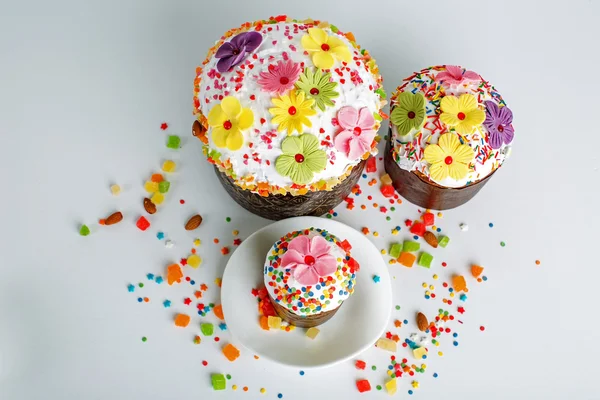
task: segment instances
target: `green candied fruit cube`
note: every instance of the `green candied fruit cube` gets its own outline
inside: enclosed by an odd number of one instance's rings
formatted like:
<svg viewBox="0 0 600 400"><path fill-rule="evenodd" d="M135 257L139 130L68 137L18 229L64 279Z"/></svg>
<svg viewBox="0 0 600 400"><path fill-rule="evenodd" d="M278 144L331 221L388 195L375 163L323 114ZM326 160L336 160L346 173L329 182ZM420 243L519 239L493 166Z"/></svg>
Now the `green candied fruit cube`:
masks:
<svg viewBox="0 0 600 400"><path fill-rule="evenodd" d="M212 374L211 377L212 385L214 390L225 390L226 386L226 379L224 375L222 374Z"/></svg>
<svg viewBox="0 0 600 400"><path fill-rule="evenodd" d="M81 226L79 233L82 236L88 236L90 234L90 230L88 226L84 224L84 225Z"/></svg>
<svg viewBox="0 0 600 400"><path fill-rule="evenodd" d="M167 146L168 148L175 149L179 149L181 141L180 137L175 135L171 135L168 137Z"/></svg>
<svg viewBox="0 0 600 400"><path fill-rule="evenodd" d="M403 251L406 252L415 252L420 250L420 243L413 241L404 241L403 246Z"/></svg>
<svg viewBox="0 0 600 400"><path fill-rule="evenodd" d="M448 245L449 241L449 238L446 236L441 236L439 237L438 238L438 245L443 248L444 248Z"/></svg>
<svg viewBox="0 0 600 400"><path fill-rule="evenodd" d="M393 243L389 250L389 253L390 257L394 258L398 258L400 254L402 251L403 247L402 243Z"/></svg>
<svg viewBox="0 0 600 400"><path fill-rule="evenodd" d="M214 327L212 323L202 323L200 327L201 329L202 334L205 336L212 336L214 331Z"/></svg>
<svg viewBox="0 0 600 400"><path fill-rule="evenodd" d="M431 264L431 263L433 260L433 256L430 254L426 252L422 252L424 253L421 253L418 259L418 265L419 265L426 268L430 268Z"/></svg>
<svg viewBox="0 0 600 400"><path fill-rule="evenodd" d="M159 188L159 192L162 193L167 193L170 187L170 182L168 181L161 181L158 186Z"/></svg>

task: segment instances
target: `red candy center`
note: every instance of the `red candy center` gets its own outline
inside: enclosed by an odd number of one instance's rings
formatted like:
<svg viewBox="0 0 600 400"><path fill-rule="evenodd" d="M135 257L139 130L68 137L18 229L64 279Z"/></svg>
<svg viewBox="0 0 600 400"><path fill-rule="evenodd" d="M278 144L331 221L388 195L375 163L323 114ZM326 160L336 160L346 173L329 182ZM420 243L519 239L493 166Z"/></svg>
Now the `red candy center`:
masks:
<svg viewBox="0 0 600 400"><path fill-rule="evenodd" d="M497 130L502 133L504 130L504 129L503 125L498 125Z"/></svg>
<svg viewBox="0 0 600 400"><path fill-rule="evenodd" d="M289 106L288 113L291 115L295 115L297 111L295 107L293 106L291 106L290 108Z"/></svg>
<svg viewBox="0 0 600 400"><path fill-rule="evenodd" d="M355 127L353 131L354 135L360 135L362 131L362 129L361 128L357 126L358 127Z"/></svg>
<svg viewBox="0 0 600 400"><path fill-rule="evenodd" d="M408 118L410 119L414 119L416 115L415 112L411 111L409 111L408 114Z"/></svg>
<svg viewBox="0 0 600 400"><path fill-rule="evenodd" d="M463 112L459 112L457 116L457 117L459 120L463 120L467 117L466 116Z"/></svg>
<svg viewBox="0 0 600 400"><path fill-rule="evenodd" d="M318 95L320 93L318 88L313 88L310 90L310 94L313 95Z"/></svg>
<svg viewBox="0 0 600 400"><path fill-rule="evenodd" d="M330 46L327 44L325 43L321 45L321 49L324 51L328 51L330 50Z"/></svg>
<svg viewBox="0 0 600 400"><path fill-rule="evenodd" d="M445 164L449 165L452 164L453 160L454 159L450 156L447 156L445 159Z"/></svg>
<svg viewBox="0 0 600 400"><path fill-rule="evenodd" d="M315 263L315 259L314 257L310 255L306 255L304 261L306 265L313 265Z"/></svg>
<svg viewBox="0 0 600 400"><path fill-rule="evenodd" d="M298 163L302 163L304 160L304 156L301 154L299 153L295 155L295 161Z"/></svg>
<svg viewBox="0 0 600 400"><path fill-rule="evenodd" d="M234 49L232 52L233 55L238 55L240 52L240 50L238 49Z"/></svg>
<svg viewBox="0 0 600 400"><path fill-rule="evenodd" d="M285 85L289 83L289 78L285 77L281 77L280 80L280 84Z"/></svg>
<svg viewBox="0 0 600 400"><path fill-rule="evenodd" d="M232 124L231 121L227 120L228 121L225 121L223 125L224 129L229 130L232 128Z"/></svg>

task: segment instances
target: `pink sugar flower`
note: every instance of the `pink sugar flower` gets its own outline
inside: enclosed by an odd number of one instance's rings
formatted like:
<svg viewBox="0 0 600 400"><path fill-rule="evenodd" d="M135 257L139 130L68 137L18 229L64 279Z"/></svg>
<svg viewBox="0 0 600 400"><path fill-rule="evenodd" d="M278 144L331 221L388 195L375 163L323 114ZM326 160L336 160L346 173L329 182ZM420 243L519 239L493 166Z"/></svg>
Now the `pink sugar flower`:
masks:
<svg viewBox="0 0 600 400"><path fill-rule="evenodd" d="M295 238L289 243L288 248L281 261L281 266L292 271L293 278L299 283L306 286L316 285L321 277L325 277L334 273L337 269L337 260L329 253L330 247L327 241L321 236L315 236L311 239L303 235Z"/></svg>
<svg viewBox="0 0 600 400"><path fill-rule="evenodd" d="M336 150L343 152L350 160L355 160L361 157L371 149L371 145L376 135L374 128L375 121L371 112L365 107L357 110L349 105L338 110L337 121L343 130L337 134L334 141Z"/></svg>
<svg viewBox="0 0 600 400"><path fill-rule="evenodd" d="M273 93L282 94L293 88L295 83L298 79L301 71L300 65L290 60L285 61L278 61L277 65L270 64L267 72L261 72L259 75L258 83L264 91Z"/></svg>
<svg viewBox="0 0 600 400"><path fill-rule="evenodd" d="M448 86L453 85L457 85L465 81L477 80L481 78L476 72L464 70L458 66L446 65L446 71L441 72L436 75L435 80L439 82L442 81Z"/></svg>

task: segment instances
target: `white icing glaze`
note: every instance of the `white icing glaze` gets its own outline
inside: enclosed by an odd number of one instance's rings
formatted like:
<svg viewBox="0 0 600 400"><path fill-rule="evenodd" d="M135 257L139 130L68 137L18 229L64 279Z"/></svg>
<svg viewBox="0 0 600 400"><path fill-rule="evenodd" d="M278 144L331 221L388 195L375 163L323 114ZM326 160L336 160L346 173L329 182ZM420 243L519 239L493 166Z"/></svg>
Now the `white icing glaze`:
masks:
<svg viewBox="0 0 600 400"><path fill-rule="evenodd" d="M270 249L265 262L264 277L265 285L272 299L277 299L281 294L281 290L288 290L292 288L299 290L304 298L316 299L320 302L323 302L324 308L307 312L303 311L296 302L288 303L283 299L279 303L293 313L300 316L313 315L338 308L353 292L356 281L355 274L350 273L347 266L344 261L349 254L336 244L340 240L329 232L312 230L306 236L310 238L318 235L322 236L321 232L328 234L334 240L330 244L330 254L338 260L338 267L336 272L329 277L324 277L323 280L330 282L326 285L320 284L306 287L300 284L295 281L292 274L283 269L275 260L270 260L276 253L280 259L286 251L279 252L282 243L279 241ZM281 271L287 278L286 282L283 281L277 282L273 280L274 272ZM313 293L307 297L304 296L305 293ZM284 240L288 243L294 238ZM295 305L297 309L291 309Z"/></svg>
<svg viewBox="0 0 600 400"><path fill-rule="evenodd" d="M310 55L304 51L301 42L302 36L306 34L306 25L299 23L279 23L265 26L260 31L263 36L262 44L254 51L255 57L250 53L245 61L228 72L222 73L220 79L215 76L217 59L212 57L204 67L201 76L200 90L197 94L201 113L206 116L215 105L220 103L219 95L235 96L243 107L252 109L254 116L254 125L244 132L244 147L236 151L216 147L212 139L210 127L207 133L209 150L217 150L221 155L220 162L230 161L234 178L253 176L255 182L268 182L271 186L288 187L293 184L292 180L279 174L275 169L275 160L282 154L281 143L287 135L286 131L277 132L277 125L271 123L271 115L267 110L273 107L271 100L276 95L261 90L257 81L260 73L266 71L270 64L275 64L280 60L284 60L284 54L294 62L304 63L304 67L315 68ZM342 76L335 72L335 68L343 68L338 60L330 72L333 81L338 83L336 90L340 95L333 99L335 105L327 108L323 111L316 107L317 114L308 118L313 123L311 128L305 127L304 132L316 135L321 143L320 149L326 150L328 159L326 168L313 176L311 183L340 177L363 159L349 159L333 147L334 135L341 130L332 124L332 120L342 106L351 106L358 109L366 107L373 113L378 113L384 103L374 91L380 87L372 73L366 69L360 54L346 37L332 32L330 28L323 28L329 36L333 35L348 45L354 58L347 66L350 71L342 70ZM363 82L356 84L351 80L351 73L356 74ZM232 81L241 72L245 73L240 83ZM375 128L379 129L379 121ZM235 90L237 84L240 90Z"/></svg>
<svg viewBox="0 0 600 400"><path fill-rule="evenodd" d="M476 182L488 176L503 164L510 154L512 144L503 144L499 149L494 150L489 146L487 129L483 124L479 126L470 134L462 136L475 153L469 172L463 179L455 180L449 177L441 181L434 180L429 173L429 164L425 161L423 153L428 144L436 144L441 134L448 131L447 127L438 119L437 127L432 121L433 117L440 114L439 101L435 104L429 99L425 98L426 114L425 126L421 129L414 129L404 136L399 135L395 126L390 123L394 156L400 168L410 171L420 171L430 179L440 185L452 188L460 188ZM480 80L464 81L458 85L443 85L443 90L446 95L460 96L462 94L473 94L478 101L480 109L485 110L484 101L491 100L498 104L505 104L502 98L488 82L479 76ZM425 69L406 79L391 99L391 109L395 106L397 96L400 92L409 91L413 93L421 92L423 94L434 88L434 79L436 75L444 70L444 65ZM436 91L440 88L438 83ZM486 153L489 157L483 157Z"/></svg>

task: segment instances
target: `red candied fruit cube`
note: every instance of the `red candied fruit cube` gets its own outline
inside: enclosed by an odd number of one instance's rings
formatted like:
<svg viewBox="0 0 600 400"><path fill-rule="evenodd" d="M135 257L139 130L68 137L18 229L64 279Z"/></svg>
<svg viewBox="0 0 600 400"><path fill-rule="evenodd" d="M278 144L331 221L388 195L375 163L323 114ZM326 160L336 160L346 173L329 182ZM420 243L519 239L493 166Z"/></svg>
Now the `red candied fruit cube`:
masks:
<svg viewBox="0 0 600 400"><path fill-rule="evenodd" d="M267 296L268 298L268 292L266 288L267 287L262 287L262 288L258 290L258 296L261 300L266 298Z"/></svg>
<svg viewBox="0 0 600 400"><path fill-rule="evenodd" d="M359 264L354 258L350 258L347 263L348 266L352 272L358 271L360 269L360 265Z"/></svg>
<svg viewBox="0 0 600 400"><path fill-rule="evenodd" d="M366 368L366 364L365 362L361 360L357 360L355 363L355 367L358 369L364 370Z"/></svg>
<svg viewBox="0 0 600 400"><path fill-rule="evenodd" d="M395 192L395 190L393 186L391 185L382 185L380 189L381 192L384 197L389 198L394 196Z"/></svg>
<svg viewBox="0 0 600 400"><path fill-rule="evenodd" d="M377 170L376 157L372 157L372 156L367 160L366 167L366 171L367 173L376 172Z"/></svg>
<svg viewBox="0 0 600 400"><path fill-rule="evenodd" d="M346 240L341 241L343 242L339 242L339 245L344 251L349 252L352 248L351 244Z"/></svg>
<svg viewBox="0 0 600 400"><path fill-rule="evenodd" d="M425 224L420 222L416 222L411 226L410 231L412 233L419 236L423 236L426 230L426 228Z"/></svg>
<svg viewBox="0 0 600 400"><path fill-rule="evenodd" d="M356 384L358 391L362 393L371 390L371 386L368 380L364 379L362 380L360 380L356 381Z"/></svg>
<svg viewBox="0 0 600 400"><path fill-rule="evenodd" d="M264 316L271 316L276 317L277 315L273 306L270 300L266 298L263 302L262 307L262 312Z"/></svg>
<svg viewBox="0 0 600 400"><path fill-rule="evenodd" d="M433 213L428 212L424 214L423 215L423 221L426 226L432 226L434 223L434 218L435 218Z"/></svg>
<svg viewBox="0 0 600 400"><path fill-rule="evenodd" d="M140 230L144 231L150 226L150 222L143 216L141 216L136 223L136 225Z"/></svg>

